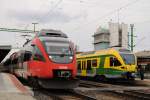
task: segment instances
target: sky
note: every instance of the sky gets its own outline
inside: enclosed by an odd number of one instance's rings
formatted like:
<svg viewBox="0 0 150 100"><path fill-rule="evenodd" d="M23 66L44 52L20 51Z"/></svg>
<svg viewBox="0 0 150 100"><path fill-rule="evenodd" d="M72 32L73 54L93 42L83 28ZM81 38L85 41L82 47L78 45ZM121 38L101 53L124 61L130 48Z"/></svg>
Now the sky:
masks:
<svg viewBox="0 0 150 100"><path fill-rule="evenodd" d="M36 25L36 30L45 29L57 29L62 31L67 34L72 41L79 46L80 51L88 51L93 50L93 38L92 36L96 30L99 26L106 28L108 28L108 22L120 22L127 23L130 27L130 24L134 24L134 32L135 36L136 36L134 40L136 45L133 51L150 50L150 38L149 40L150 34L150 27L149 29L150 23L150 0L0 0L0 27L5 28L9 28L26 29L33 30L33 24L31 24L35 22L39 24ZM22 33L21 33L0 32L0 45L10 44L14 46L15 47L20 47L25 41L24 37L20 35L24 34ZM130 32L130 28L128 31Z"/></svg>

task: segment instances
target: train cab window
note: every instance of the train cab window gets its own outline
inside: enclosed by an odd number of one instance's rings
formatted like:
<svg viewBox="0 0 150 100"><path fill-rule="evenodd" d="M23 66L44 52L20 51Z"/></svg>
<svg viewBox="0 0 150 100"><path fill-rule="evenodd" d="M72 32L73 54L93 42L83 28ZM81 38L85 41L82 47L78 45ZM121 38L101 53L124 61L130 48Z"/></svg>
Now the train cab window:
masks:
<svg viewBox="0 0 150 100"><path fill-rule="evenodd" d="M78 70L81 70L81 61L77 61L77 66Z"/></svg>
<svg viewBox="0 0 150 100"><path fill-rule="evenodd" d="M87 60L87 70L91 70L91 60Z"/></svg>
<svg viewBox="0 0 150 100"><path fill-rule="evenodd" d="M110 57L110 66L121 66L121 65L120 61L116 58L114 57Z"/></svg>
<svg viewBox="0 0 150 100"><path fill-rule="evenodd" d="M32 54L33 53L29 51L25 51L24 56L23 62L24 61L29 61L31 58Z"/></svg>
<svg viewBox="0 0 150 100"><path fill-rule="evenodd" d="M97 67L97 59L93 59L92 62L92 67Z"/></svg>
<svg viewBox="0 0 150 100"><path fill-rule="evenodd" d="M33 60L41 61L45 61L45 60L41 52L37 46L34 46L34 55Z"/></svg>

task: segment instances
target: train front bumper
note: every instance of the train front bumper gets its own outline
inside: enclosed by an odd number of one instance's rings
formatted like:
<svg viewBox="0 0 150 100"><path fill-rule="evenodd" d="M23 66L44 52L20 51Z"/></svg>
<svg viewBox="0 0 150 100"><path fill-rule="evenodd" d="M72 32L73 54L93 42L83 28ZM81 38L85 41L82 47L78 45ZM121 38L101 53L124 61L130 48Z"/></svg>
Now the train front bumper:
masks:
<svg viewBox="0 0 150 100"><path fill-rule="evenodd" d="M55 89L72 89L78 87L79 83L79 80L77 79L69 79L71 80L63 79L39 79L39 82L40 86L44 87L42 88Z"/></svg>
<svg viewBox="0 0 150 100"><path fill-rule="evenodd" d="M122 77L127 78L135 78L137 76L135 72L124 72L123 74L122 72Z"/></svg>

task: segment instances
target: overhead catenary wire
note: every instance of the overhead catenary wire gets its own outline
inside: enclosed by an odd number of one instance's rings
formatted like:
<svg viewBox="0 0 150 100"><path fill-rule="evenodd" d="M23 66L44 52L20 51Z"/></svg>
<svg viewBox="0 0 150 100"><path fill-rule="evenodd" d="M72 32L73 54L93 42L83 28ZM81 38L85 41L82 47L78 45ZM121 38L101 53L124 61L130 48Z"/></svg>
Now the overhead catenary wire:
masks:
<svg viewBox="0 0 150 100"><path fill-rule="evenodd" d="M133 1L128 3L123 6L109 12L105 14L104 15L97 18L89 22L85 23L85 25L90 25L92 23L96 22L97 20L101 20L112 14L116 13L117 12L130 6L134 4L139 1L141 0L135 0ZM75 28L71 31L75 31L85 26L80 26Z"/></svg>
<svg viewBox="0 0 150 100"><path fill-rule="evenodd" d="M46 17L54 11L63 0L59 0L47 13L45 15L41 16L39 20L38 21L39 23Z"/></svg>

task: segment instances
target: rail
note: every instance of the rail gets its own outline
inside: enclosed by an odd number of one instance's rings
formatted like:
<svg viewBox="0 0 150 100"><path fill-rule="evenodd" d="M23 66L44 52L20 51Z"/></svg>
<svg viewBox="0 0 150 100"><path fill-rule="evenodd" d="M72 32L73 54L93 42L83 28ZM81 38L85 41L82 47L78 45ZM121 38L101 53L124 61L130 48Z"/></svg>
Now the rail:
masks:
<svg viewBox="0 0 150 100"><path fill-rule="evenodd" d="M94 97L90 96L85 93L82 93L78 91L70 90L47 90L41 89L43 90L35 90L34 93L34 97L38 100L98 100Z"/></svg>

